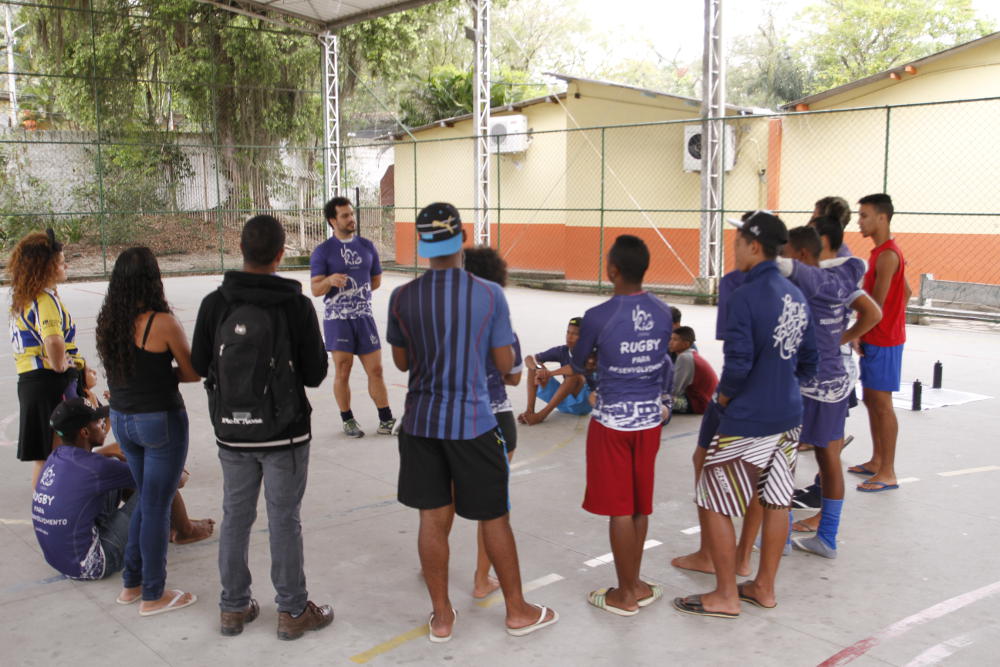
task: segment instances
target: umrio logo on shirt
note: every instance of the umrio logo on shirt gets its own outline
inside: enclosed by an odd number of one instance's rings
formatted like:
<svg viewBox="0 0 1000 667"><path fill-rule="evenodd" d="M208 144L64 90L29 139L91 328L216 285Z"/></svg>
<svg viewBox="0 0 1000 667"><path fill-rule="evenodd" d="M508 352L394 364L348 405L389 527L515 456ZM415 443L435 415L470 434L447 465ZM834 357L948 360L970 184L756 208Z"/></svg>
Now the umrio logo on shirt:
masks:
<svg viewBox="0 0 1000 667"><path fill-rule="evenodd" d="M654 323L652 316L648 312L643 310L639 305L636 305L632 312L632 319L635 331L639 331L643 332L652 330Z"/></svg>
<svg viewBox="0 0 1000 667"><path fill-rule="evenodd" d="M356 266L362 264L362 257L356 252L348 248L342 248L341 251L342 258L345 264L349 266Z"/></svg>

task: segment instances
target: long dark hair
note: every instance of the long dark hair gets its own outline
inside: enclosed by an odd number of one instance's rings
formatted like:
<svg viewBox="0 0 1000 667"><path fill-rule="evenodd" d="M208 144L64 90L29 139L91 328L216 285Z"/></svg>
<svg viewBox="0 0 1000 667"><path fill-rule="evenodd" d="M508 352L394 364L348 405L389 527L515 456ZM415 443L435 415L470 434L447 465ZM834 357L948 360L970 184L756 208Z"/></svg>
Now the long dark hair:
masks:
<svg viewBox="0 0 1000 667"><path fill-rule="evenodd" d="M107 292L98 317L96 330L97 350L110 384L125 384L134 369L134 352L135 320L139 314L151 310L157 312L171 312L164 296L160 271L155 257L149 248L142 246L127 249L118 256L110 280Z"/></svg>

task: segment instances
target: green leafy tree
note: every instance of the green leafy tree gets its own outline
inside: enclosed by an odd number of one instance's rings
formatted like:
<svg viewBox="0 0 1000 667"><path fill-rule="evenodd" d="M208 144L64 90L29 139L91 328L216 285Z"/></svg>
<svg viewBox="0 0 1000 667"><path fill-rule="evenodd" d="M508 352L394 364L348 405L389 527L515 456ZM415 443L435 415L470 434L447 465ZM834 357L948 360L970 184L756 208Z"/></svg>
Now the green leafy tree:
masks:
<svg viewBox="0 0 1000 667"><path fill-rule="evenodd" d="M882 0L876 3L869 0L823 0L805 9L801 17L818 28L805 44L812 58L815 77L808 92L815 92L840 85L979 37L993 31L990 23L977 17L971 0Z"/></svg>
<svg viewBox="0 0 1000 667"><path fill-rule="evenodd" d="M735 39L728 56L727 69L727 91L731 102L741 105L774 108L791 101L805 96L812 79L812 74L797 45L785 34L779 32L772 12L768 11L764 22L752 33Z"/></svg>

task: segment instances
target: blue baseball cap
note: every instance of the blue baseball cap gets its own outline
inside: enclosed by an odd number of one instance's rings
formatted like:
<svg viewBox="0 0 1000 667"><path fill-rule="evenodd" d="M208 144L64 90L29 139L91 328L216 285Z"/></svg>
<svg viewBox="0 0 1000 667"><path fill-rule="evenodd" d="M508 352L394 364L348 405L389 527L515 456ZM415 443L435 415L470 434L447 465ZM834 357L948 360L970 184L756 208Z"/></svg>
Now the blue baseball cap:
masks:
<svg viewBox="0 0 1000 667"><path fill-rule="evenodd" d="M419 257L430 258L450 255L460 251L463 242L462 233L462 224L458 210L452 205L448 203L433 203L421 210L417 217L416 224L418 238L417 249Z"/></svg>

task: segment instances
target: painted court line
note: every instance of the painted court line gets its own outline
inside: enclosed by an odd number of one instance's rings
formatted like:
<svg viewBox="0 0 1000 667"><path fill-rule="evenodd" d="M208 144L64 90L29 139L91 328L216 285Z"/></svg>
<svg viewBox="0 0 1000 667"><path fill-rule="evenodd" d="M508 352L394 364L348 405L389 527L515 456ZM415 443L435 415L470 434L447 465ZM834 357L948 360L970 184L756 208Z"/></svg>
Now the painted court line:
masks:
<svg viewBox="0 0 1000 667"><path fill-rule="evenodd" d="M680 532L686 535L690 535L697 534L701 532L701 528L699 524L699 526L695 526L681 530Z"/></svg>
<svg viewBox="0 0 1000 667"><path fill-rule="evenodd" d="M522 585L522 591L525 593L533 591L553 583L555 583L564 579L561 575L555 573L551 573L542 577L530 581ZM476 605L482 608L488 608L503 601L502 593L498 591L484 599L476 602Z"/></svg>
<svg viewBox="0 0 1000 667"><path fill-rule="evenodd" d="M948 477L985 472L996 471L1000 470L1000 466L994 465L984 466L937 473L939 476Z"/></svg>
<svg viewBox="0 0 1000 667"><path fill-rule="evenodd" d="M1000 593L1000 580L988 585L946 600L905 618L842 650L821 663L818 667L835 667L846 664L860 657L884 641L898 637L918 626L945 616L984 598Z"/></svg>
<svg viewBox="0 0 1000 667"><path fill-rule="evenodd" d="M905 667L923 667L938 664L958 651L973 644L972 633L968 633L950 639L935 645L921 653L908 663Z"/></svg>
<svg viewBox="0 0 1000 667"><path fill-rule="evenodd" d="M898 485L899 484L903 484L916 482L920 481L920 478L912 477L908 477L906 478L902 478L897 480Z"/></svg>
<svg viewBox="0 0 1000 667"><path fill-rule="evenodd" d="M18 519L4 519L0 518L0 524L5 525L32 525L32 522L30 520Z"/></svg>
<svg viewBox="0 0 1000 667"><path fill-rule="evenodd" d="M614 561L613 553L607 553L590 560L585 561L584 565L592 568L604 565ZM646 550L663 544L657 540L649 539L644 544L642 549Z"/></svg>
<svg viewBox="0 0 1000 667"><path fill-rule="evenodd" d="M411 640L426 637L428 632L428 625L424 623L392 638L368 650L350 657L351 661L358 664L364 664L377 657ZM560 574L551 573L523 584L521 589L526 593L564 579ZM502 595L498 592L481 601L476 603L479 607L487 608L503 601Z"/></svg>

